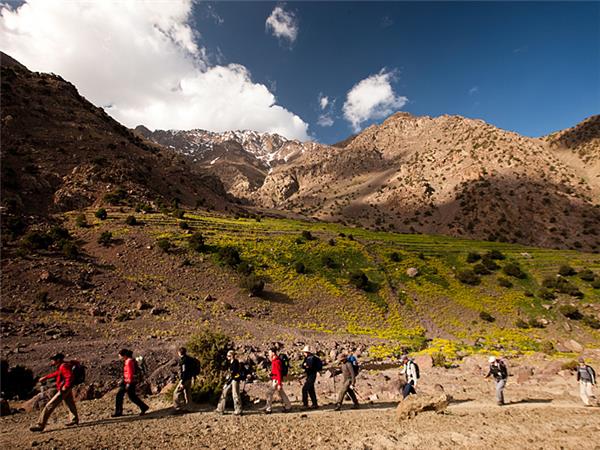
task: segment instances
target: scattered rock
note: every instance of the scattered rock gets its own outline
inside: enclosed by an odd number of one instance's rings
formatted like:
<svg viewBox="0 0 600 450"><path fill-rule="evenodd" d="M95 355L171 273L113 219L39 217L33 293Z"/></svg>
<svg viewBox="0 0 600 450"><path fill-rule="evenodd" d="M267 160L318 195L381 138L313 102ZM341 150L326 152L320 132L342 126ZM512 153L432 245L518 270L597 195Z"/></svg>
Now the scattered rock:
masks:
<svg viewBox="0 0 600 450"><path fill-rule="evenodd" d="M27 401L22 404L22 407L25 412L28 412L41 410L54 394L56 390L47 390L36 395Z"/></svg>
<svg viewBox="0 0 600 450"><path fill-rule="evenodd" d="M0 416L4 416L11 415L12 413L8 401L4 399L0 399Z"/></svg>
<svg viewBox="0 0 600 450"><path fill-rule="evenodd" d="M152 305L142 300L139 300L136 305L137 310L141 311L143 310L147 310L152 308Z"/></svg>
<svg viewBox="0 0 600 450"><path fill-rule="evenodd" d="M568 349L574 352L579 353L583 351L584 347L578 342L572 339L567 341L564 344Z"/></svg>
<svg viewBox="0 0 600 450"><path fill-rule="evenodd" d="M572 331L572 327L571 326L568 322L564 322L563 324L563 328L568 332Z"/></svg>
<svg viewBox="0 0 600 450"><path fill-rule="evenodd" d="M517 383L523 383L530 380L533 375L533 369L530 367L526 366L522 366L517 368L513 371L513 375L515 376Z"/></svg>
<svg viewBox="0 0 600 450"><path fill-rule="evenodd" d="M215 300L215 298L209 294L208 294L204 297L204 301L207 302L211 302Z"/></svg>
<svg viewBox="0 0 600 450"><path fill-rule="evenodd" d="M396 416L398 421L414 418L419 412L428 411L442 412L447 408L451 400L451 396L445 393L443 387L438 384L434 387L435 393L432 395L422 394L409 396L401 402L399 404L396 410Z"/></svg>
<svg viewBox="0 0 600 450"><path fill-rule="evenodd" d="M410 278L414 278L415 277L419 274L419 270L417 268L411 267L406 270L407 277L408 275Z"/></svg>
<svg viewBox="0 0 600 450"><path fill-rule="evenodd" d="M168 310L164 308L156 306L150 310L150 313L153 315L160 315L168 313Z"/></svg>
<svg viewBox="0 0 600 450"><path fill-rule="evenodd" d="M44 283L50 283L56 281L56 277L50 272L47 270L43 270L40 275L38 281Z"/></svg>

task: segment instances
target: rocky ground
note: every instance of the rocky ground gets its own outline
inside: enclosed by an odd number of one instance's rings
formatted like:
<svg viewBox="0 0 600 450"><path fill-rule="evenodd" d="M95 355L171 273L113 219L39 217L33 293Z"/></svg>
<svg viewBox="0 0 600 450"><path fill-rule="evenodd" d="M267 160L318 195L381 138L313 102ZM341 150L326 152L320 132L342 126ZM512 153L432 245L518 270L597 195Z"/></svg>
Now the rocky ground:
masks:
<svg viewBox="0 0 600 450"><path fill-rule="evenodd" d="M492 382L481 377L486 368L481 357L470 357L458 368L425 368L419 388L419 395L425 397L434 391L434 384L442 384L453 399L447 409L441 413L423 412L411 419L397 421L395 410L399 400L397 369L365 370L359 377L357 387L363 403L361 410L333 411L333 380L326 377L319 379L318 392L323 406L319 411L300 411L298 398L300 381L293 381L287 386L295 405L293 413L283 414L276 408L271 416L262 415L262 403L255 403L242 417L216 415L208 405L195 405L192 413L182 416L171 416L169 403L164 396L154 396L147 399L152 408L146 416L138 417L130 406L123 418L111 419L113 396L79 403L81 426L69 430L63 425L67 420L66 410L61 407L55 412L46 431L40 435L29 432L28 427L36 421L37 410L1 418L0 444L4 448L192 448L298 448L332 449L446 448L569 449L600 449L600 408L582 406L573 373L560 369L562 361L531 358L511 361L512 373L506 392L507 405L499 408L494 402ZM250 394L259 396L265 385L257 384L248 387Z"/></svg>

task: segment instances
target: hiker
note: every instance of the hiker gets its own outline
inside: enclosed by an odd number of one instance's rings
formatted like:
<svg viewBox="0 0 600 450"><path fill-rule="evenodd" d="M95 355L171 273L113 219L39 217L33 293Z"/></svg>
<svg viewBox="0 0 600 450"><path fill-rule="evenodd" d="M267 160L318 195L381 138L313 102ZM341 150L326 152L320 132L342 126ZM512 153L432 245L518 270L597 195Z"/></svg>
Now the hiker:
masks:
<svg viewBox="0 0 600 450"><path fill-rule="evenodd" d="M403 355L401 360L403 365L400 374L405 376L406 383L403 388L403 400L411 394L416 394L416 389L417 381L419 378L419 370L417 364L411 359L407 355Z"/></svg>
<svg viewBox="0 0 600 450"><path fill-rule="evenodd" d="M278 392L280 398L284 406L284 412L287 412L291 411L291 404L283 388L283 379L287 374L287 368L281 358L278 356L276 348L271 348L268 353L269 358L271 362L271 380L267 396L265 414L271 414L272 410L272 403L275 392Z"/></svg>
<svg viewBox="0 0 600 450"><path fill-rule="evenodd" d="M309 396L312 403L312 409L318 409L318 404L315 389L315 385L317 374L322 370L323 366L322 362L319 357L313 354L310 347L308 345L303 348L304 358L302 365L306 375L306 379L302 389L302 395L303 407L308 410L309 406Z"/></svg>
<svg viewBox="0 0 600 450"><path fill-rule="evenodd" d="M194 377L198 375L199 371L199 362L193 358L187 355L187 351L185 347L178 348L179 359L178 363L179 367L179 381L174 391L173 398L174 414L179 414L186 413L188 404L191 403L191 389Z"/></svg>
<svg viewBox="0 0 600 450"><path fill-rule="evenodd" d="M38 420L37 425L31 427L30 430L36 432L40 432L44 430L50 416L56 407L63 401L69 410L71 419L65 426L76 426L79 422L78 414L75 403L72 390L74 385L73 364L65 361L63 353L58 353L51 357L52 365L56 367L55 371L39 379L38 382L43 382L49 379L55 378L57 392L44 407Z"/></svg>
<svg viewBox="0 0 600 450"><path fill-rule="evenodd" d="M500 406L504 405L504 390L508 376L508 371L506 366L504 362L500 360L493 356L490 356L489 359L490 366L488 374L484 377L487 378L493 375L496 385L496 400L498 405Z"/></svg>
<svg viewBox="0 0 600 450"><path fill-rule="evenodd" d="M133 352L127 349L123 349L118 352L119 359L123 361L123 379L120 384L119 389L116 395L115 410L111 417L119 417L123 415L123 402L126 392L130 400L140 408L140 415L144 415L149 408L136 394L136 371L140 370L136 361L133 357Z"/></svg>
<svg viewBox="0 0 600 450"><path fill-rule="evenodd" d="M240 363L236 356L235 352L232 350L227 351L228 372L226 382L223 388L220 400L217 407L216 412L221 414L225 413L226 400L229 393L231 390L234 406L234 415L238 416L242 415L242 404L240 394L240 383L242 380L242 372Z"/></svg>
<svg viewBox="0 0 600 450"><path fill-rule="evenodd" d="M585 359L581 356L578 360L579 364L577 368L577 381L579 381L580 387L580 396L585 406L593 406L591 400L594 397L592 389L592 386L596 384L596 378L594 369L590 366L585 363Z"/></svg>
<svg viewBox="0 0 600 450"><path fill-rule="evenodd" d="M346 354L342 353L339 357L339 361L341 365L341 373L343 377L342 385L338 393L337 401L334 410L339 411L346 395L350 397L353 403L353 409L359 409L359 403L355 391L356 374L352 363ZM340 373L339 370L336 375Z"/></svg>

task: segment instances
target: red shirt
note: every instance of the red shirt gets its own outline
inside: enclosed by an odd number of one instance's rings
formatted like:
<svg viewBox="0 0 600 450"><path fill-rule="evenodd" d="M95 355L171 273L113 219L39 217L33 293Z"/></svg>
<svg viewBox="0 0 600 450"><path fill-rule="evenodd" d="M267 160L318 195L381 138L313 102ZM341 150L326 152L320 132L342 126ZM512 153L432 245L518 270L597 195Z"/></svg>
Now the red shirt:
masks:
<svg viewBox="0 0 600 450"><path fill-rule="evenodd" d="M272 380L276 380L278 385L281 385L283 377L282 376L282 363L280 359L276 354L271 361L272 365L271 372L271 378Z"/></svg>
<svg viewBox="0 0 600 450"><path fill-rule="evenodd" d="M42 382L48 379L55 378L56 380L56 387L58 390L63 389L68 389L72 387L73 377L72 368L72 364L69 362L62 362L56 371L45 376L38 381Z"/></svg>
<svg viewBox="0 0 600 450"><path fill-rule="evenodd" d="M135 362L133 358L127 358L124 363L124 375L123 379L126 384L130 384L134 382L135 372Z"/></svg>

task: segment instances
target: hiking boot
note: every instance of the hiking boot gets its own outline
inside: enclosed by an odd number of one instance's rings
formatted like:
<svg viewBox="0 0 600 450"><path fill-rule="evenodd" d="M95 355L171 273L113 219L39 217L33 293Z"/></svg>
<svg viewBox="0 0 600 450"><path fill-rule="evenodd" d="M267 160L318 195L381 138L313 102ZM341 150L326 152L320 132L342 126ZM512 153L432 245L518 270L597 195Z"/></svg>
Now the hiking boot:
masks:
<svg viewBox="0 0 600 450"><path fill-rule="evenodd" d="M270 410L264 410L264 413L267 414L272 414L272 411Z"/></svg>
<svg viewBox="0 0 600 450"><path fill-rule="evenodd" d="M319 406L317 405L313 405L308 409L315 410L319 409Z"/></svg>
<svg viewBox="0 0 600 450"><path fill-rule="evenodd" d="M236 416L242 416L243 414L243 412L234 412L233 415Z"/></svg>
<svg viewBox="0 0 600 450"><path fill-rule="evenodd" d="M78 425L79 423L76 419L75 421L71 421L66 424L67 427L70 427Z"/></svg>
<svg viewBox="0 0 600 450"><path fill-rule="evenodd" d="M341 404L340 406L339 404L335 406L333 410L336 411L340 411L341 409Z"/></svg>
<svg viewBox="0 0 600 450"><path fill-rule="evenodd" d="M114 418L121 417L124 415L121 413L114 413L109 417Z"/></svg>
<svg viewBox="0 0 600 450"><path fill-rule="evenodd" d="M141 416L145 415L145 414L150 408L149 406L145 406L145 408L141 409L140 413L138 414Z"/></svg>
<svg viewBox="0 0 600 450"><path fill-rule="evenodd" d="M283 413L287 413L292 412L292 408L284 408L283 411Z"/></svg>
<svg viewBox="0 0 600 450"><path fill-rule="evenodd" d="M44 429L45 428L39 425L35 425L35 426L30 427L30 431L35 432L42 432Z"/></svg>
<svg viewBox="0 0 600 450"><path fill-rule="evenodd" d="M354 404L352 407L352 409L360 409L360 405L358 404Z"/></svg>
<svg viewBox="0 0 600 450"><path fill-rule="evenodd" d="M189 411L181 409L176 409L171 412L172 415L178 415L187 414Z"/></svg>

